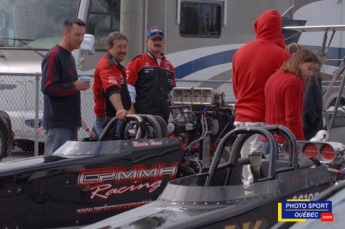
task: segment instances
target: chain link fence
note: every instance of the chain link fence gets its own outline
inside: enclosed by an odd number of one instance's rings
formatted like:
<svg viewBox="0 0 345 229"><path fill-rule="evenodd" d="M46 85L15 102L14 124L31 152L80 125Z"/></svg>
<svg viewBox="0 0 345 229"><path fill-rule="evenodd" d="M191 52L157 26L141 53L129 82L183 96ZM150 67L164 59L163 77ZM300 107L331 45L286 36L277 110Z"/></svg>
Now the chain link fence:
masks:
<svg viewBox="0 0 345 229"><path fill-rule="evenodd" d="M36 131L41 125L41 121L43 112L43 95L40 91L41 81L41 74L26 74L0 73L0 111L4 111L9 115L14 136L15 147L11 146L12 149L2 161L11 160L24 157L42 154L44 149L45 135L44 130L41 134ZM183 80L177 80L177 86L193 88L200 87L212 88L224 92L224 101L231 103L235 101L230 81L223 81L219 80L207 81ZM94 101L91 89L81 92L81 101L82 117L90 128L92 128L93 122L93 111ZM1 145L6 144L5 137L11 135L0 122L0 149L2 148ZM78 133L79 140L89 136L81 127ZM6 154L6 152L1 152L0 156Z"/></svg>

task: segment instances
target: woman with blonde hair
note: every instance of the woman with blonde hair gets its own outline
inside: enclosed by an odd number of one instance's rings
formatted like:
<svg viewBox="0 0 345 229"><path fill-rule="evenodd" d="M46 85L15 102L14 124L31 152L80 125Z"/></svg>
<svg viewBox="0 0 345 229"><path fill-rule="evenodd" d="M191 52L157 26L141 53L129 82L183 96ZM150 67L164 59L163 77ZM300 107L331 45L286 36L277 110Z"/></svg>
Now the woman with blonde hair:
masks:
<svg viewBox="0 0 345 229"><path fill-rule="evenodd" d="M299 49L290 59L284 63L280 69L269 78L265 86L266 121L267 126L276 124L285 126L292 131L297 140L305 140L303 129L302 113L304 100L304 89L307 87L309 80L314 74L315 69L321 66L322 62L320 58L316 54L309 50L305 49ZM285 139L281 136L277 136L277 141L281 143L285 142Z"/></svg>
<svg viewBox="0 0 345 229"><path fill-rule="evenodd" d="M323 128L323 110L322 112L323 107L322 88L321 86L322 82L321 74L320 73L320 69L317 69L312 77L310 77L308 85L305 89L304 95L303 118L303 129L306 141L312 138L317 134L317 132ZM296 43L291 43L286 46L286 50L293 55L304 47Z"/></svg>

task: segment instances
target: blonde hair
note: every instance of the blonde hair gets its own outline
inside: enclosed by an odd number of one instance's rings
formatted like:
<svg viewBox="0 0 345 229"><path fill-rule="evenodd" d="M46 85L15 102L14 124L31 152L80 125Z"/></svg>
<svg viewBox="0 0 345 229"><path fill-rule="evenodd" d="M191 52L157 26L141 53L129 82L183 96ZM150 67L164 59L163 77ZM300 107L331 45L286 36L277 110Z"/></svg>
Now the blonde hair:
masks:
<svg viewBox="0 0 345 229"><path fill-rule="evenodd" d="M287 72L289 72L295 75L300 78L303 82L304 87L306 87L307 86L309 81L309 77L304 76L298 66L303 63L314 63L318 65L319 68L322 64L322 60L313 52L307 49L301 49L297 51L296 51L292 57L282 65L281 69Z"/></svg>

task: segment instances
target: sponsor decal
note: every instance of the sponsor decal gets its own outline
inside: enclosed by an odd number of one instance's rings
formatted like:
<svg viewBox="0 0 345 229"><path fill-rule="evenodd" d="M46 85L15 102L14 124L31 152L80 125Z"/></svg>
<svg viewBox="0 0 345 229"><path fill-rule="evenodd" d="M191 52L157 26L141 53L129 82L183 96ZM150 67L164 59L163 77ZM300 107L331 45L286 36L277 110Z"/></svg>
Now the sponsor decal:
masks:
<svg viewBox="0 0 345 229"><path fill-rule="evenodd" d="M121 80L119 81L121 81L121 85L123 85L125 82L125 78L122 74L121 76Z"/></svg>
<svg viewBox="0 0 345 229"><path fill-rule="evenodd" d="M150 194L160 187L164 177L167 176L171 179L175 179L178 167L178 162L174 162L170 167L166 166L166 163L159 163L155 164L150 168L148 168L144 165L136 165L128 170L122 166L114 167L103 169L95 169L85 170L79 173L78 180L78 186L84 188L89 187L91 192L90 199L98 198L107 199L111 196L118 195L139 190L145 190ZM127 185L120 186L125 181Z"/></svg>
<svg viewBox="0 0 345 229"><path fill-rule="evenodd" d="M151 68L144 68L144 73L149 73L153 71L155 69Z"/></svg>
<svg viewBox="0 0 345 229"><path fill-rule="evenodd" d="M77 213L78 215L85 214L93 214L112 211L126 210L138 207L152 202L151 200L147 201L146 200L144 201L128 203L121 204L111 205L106 204L102 206L91 207L87 208L83 208L77 209Z"/></svg>
<svg viewBox="0 0 345 229"><path fill-rule="evenodd" d="M117 81L115 77L116 76L109 76L108 80L108 84L109 83L117 85Z"/></svg>
<svg viewBox="0 0 345 229"><path fill-rule="evenodd" d="M312 199L318 195L319 195L319 192L314 192L316 193L310 193L293 196L292 200L293 199Z"/></svg>
<svg viewBox="0 0 345 229"><path fill-rule="evenodd" d="M333 220L332 205L332 201L319 200L317 201L312 201L308 199L289 199L278 203L278 222L306 222L306 219L318 219L322 222L332 222Z"/></svg>

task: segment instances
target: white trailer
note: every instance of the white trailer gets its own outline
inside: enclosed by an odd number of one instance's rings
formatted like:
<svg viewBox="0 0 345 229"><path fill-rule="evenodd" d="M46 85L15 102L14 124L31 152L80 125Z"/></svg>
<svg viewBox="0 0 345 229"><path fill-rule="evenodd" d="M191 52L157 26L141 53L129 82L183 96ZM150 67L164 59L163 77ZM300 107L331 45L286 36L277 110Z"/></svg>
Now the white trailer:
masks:
<svg viewBox="0 0 345 229"><path fill-rule="evenodd" d="M131 59L144 50L145 30L152 25L158 25L165 29L167 43L164 52L167 57L175 65L178 79L229 79L232 55L239 47L254 38L253 22L264 11L268 9L277 9L284 17L284 26L295 25L331 25L344 24L344 2L337 0L277 0L273 1L261 0L237 0L233 1L219 0L149 0L133 1L137 6L136 10L123 7L130 12L121 12L121 2L117 0L47 0L43 2L39 0L0 0L0 66L1 72L31 73L41 72L40 65L43 55L53 46L61 40L61 24L68 17L77 16L87 23L87 33L95 35L96 53L81 67L81 72L92 73L97 61L106 51L105 38L112 31L118 30L125 31L129 38L130 49L128 55ZM301 34L300 43L314 50L319 50L323 34ZM342 48L344 41L341 34L335 36L329 58L341 58L344 52ZM324 70L331 71L335 68L330 67ZM122 3L128 5L131 0Z"/></svg>

